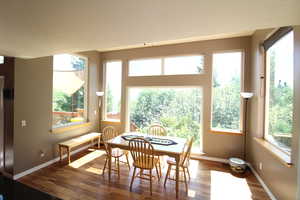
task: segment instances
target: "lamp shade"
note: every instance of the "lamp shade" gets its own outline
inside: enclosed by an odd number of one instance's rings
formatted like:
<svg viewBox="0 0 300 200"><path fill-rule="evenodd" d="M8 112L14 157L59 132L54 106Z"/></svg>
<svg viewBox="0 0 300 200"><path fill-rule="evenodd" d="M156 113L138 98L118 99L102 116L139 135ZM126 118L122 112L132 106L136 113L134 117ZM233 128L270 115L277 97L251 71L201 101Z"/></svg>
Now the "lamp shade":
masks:
<svg viewBox="0 0 300 200"><path fill-rule="evenodd" d="M104 94L104 92L98 91L96 92L96 96L103 96Z"/></svg>
<svg viewBox="0 0 300 200"><path fill-rule="evenodd" d="M249 92L241 92L241 94L242 98L247 99L251 98L253 95L253 93Z"/></svg>

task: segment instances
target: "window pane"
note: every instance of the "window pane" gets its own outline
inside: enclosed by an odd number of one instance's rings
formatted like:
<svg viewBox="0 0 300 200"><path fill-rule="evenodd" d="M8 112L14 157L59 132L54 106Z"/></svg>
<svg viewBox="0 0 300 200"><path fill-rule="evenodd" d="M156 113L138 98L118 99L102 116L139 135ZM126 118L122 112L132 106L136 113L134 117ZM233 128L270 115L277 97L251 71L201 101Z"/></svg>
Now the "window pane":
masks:
<svg viewBox="0 0 300 200"><path fill-rule="evenodd" d="M180 57L173 57L165 58L164 61L164 69L165 75L187 74L198 74L203 73L204 67L204 56L182 56Z"/></svg>
<svg viewBox="0 0 300 200"><path fill-rule="evenodd" d="M266 67L267 71L266 88L266 101L265 138L269 141L283 150L290 153L291 147L291 142L293 126L293 101L294 97L293 90L293 83L294 79L293 72L293 32L290 32L281 39L274 44L271 48L269 48L266 54Z"/></svg>
<svg viewBox="0 0 300 200"><path fill-rule="evenodd" d="M212 96L213 100L212 121L212 129L220 129L226 131L231 131L240 132L240 116L241 100L240 96L241 88L241 78L242 56L242 52L231 52L227 53L219 53L213 54L213 71Z"/></svg>
<svg viewBox="0 0 300 200"><path fill-rule="evenodd" d="M120 115L121 95L121 91L122 71L122 62L118 61L119 62L107 62L106 65L106 95L105 93L106 101L106 114L105 119L110 120L120 120Z"/></svg>
<svg viewBox="0 0 300 200"><path fill-rule="evenodd" d="M74 124L86 121L86 108L85 104L86 88L86 77L85 73L87 66L87 61L81 57L66 54L54 55L53 66L53 126L57 127L69 124Z"/></svg>
<svg viewBox="0 0 300 200"><path fill-rule="evenodd" d="M146 133L150 125L158 123L162 125L167 131L167 135L186 138L195 137L195 142L193 146L193 153L201 153L200 141L202 130L202 89L198 88L130 88L129 93L129 100L130 124L130 131L140 131Z"/></svg>
<svg viewBox="0 0 300 200"><path fill-rule="evenodd" d="M157 75L161 75L162 71L161 70L162 64L161 59L146 59L144 60L133 60L129 61L129 76L148 76Z"/></svg>
<svg viewBox="0 0 300 200"><path fill-rule="evenodd" d="M0 64L3 64L4 62L4 56L0 56Z"/></svg>

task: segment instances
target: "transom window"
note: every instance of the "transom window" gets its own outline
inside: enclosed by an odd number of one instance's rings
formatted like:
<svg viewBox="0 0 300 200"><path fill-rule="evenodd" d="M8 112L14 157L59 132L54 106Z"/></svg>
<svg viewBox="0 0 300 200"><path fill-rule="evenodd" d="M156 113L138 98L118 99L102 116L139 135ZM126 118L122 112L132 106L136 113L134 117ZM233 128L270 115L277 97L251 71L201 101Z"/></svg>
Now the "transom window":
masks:
<svg viewBox="0 0 300 200"><path fill-rule="evenodd" d="M232 132L241 132L241 107L242 103L240 95L241 89L241 80L243 56L243 52L227 52L223 53L217 53L213 54L213 66L212 89L212 122L211 126L213 130L219 131Z"/></svg>
<svg viewBox="0 0 300 200"><path fill-rule="evenodd" d="M193 56L181 56L173 57L157 58L149 59L133 60L129 61L129 76L147 76L168 75L174 75L195 74L199 74L203 73L204 67L204 56L202 55L195 55Z"/></svg>
<svg viewBox="0 0 300 200"><path fill-rule="evenodd" d="M87 121L87 59L82 57L66 54L62 54L53 56L53 117L52 124L54 128L64 126L80 123Z"/></svg>
<svg viewBox="0 0 300 200"><path fill-rule="evenodd" d="M291 143L293 132L293 110L294 106L293 102L294 98L294 88L293 84L294 80L294 71L293 58L294 50L293 31L291 31L278 40L270 47L266 51L266 83L265 106L265 139L285 152L290 153L291 151Z"/></svg>

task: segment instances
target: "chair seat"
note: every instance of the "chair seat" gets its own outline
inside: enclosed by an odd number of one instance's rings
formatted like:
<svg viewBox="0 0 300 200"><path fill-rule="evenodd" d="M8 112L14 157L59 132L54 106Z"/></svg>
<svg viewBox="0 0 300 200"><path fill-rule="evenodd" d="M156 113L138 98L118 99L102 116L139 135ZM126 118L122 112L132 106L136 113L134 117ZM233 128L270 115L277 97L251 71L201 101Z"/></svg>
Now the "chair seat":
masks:
<svg viewBox="0 0 300 200"><path fill-rule="evenodd" d="M170 157L167 159L167 164L172 165L176 165L176 162L174 158ZM186 163L184 163L182 167L188 167Z"/></svg>
<svg viewBox="0 0 300 200"><path fill-rule="evenodd" d="M112 157L117 158L122 157L124 155L128 154L128 151L125 151L121 149L117 148L113 148L111 153L112 155Z"/></svg>
<svg viewBox="0 0 300 200"><path fill-rule="evenodd" d="M135 162L134 161L133 166L138 167L136 168L147 169L153 169L159 161L158 157L153 159L153 163L149 161L150 162L146 162L145 160L142 160L142 158L137 158Z"/></svg>

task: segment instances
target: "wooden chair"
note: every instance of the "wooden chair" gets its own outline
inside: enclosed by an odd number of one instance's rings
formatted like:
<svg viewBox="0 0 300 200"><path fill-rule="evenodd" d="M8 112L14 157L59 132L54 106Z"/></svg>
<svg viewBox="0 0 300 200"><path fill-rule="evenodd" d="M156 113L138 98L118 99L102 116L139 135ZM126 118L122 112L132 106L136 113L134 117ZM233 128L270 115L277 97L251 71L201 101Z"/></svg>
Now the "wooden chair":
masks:
<svg viewBox="0 0 300 200"><path fill-rule="evenodd" d="M150 135L157 136L165 136L167 135L166 132L165 128L163 126L156 124L155 125L151 125L148 130L148 134Z"/></svg>
<svg viewBox="0 0 300 200"><path fill-rule="evenodd" d="M184 176L184 180L185 184L186 192L188 191L188 185L186 175L186 171L187 171L189 179L190 180L189 166L189 162L190 158L191 150L194 139L193 136L188 142L186 145L185 150L181 156L179 163L179 166L182 170ZM174 178L170 178L169 176L173 166L176 167L176 163L174 159L169 158L167 161L168 167L168 168L164 183L164 188L166 185L167 179L174 180L175 180Z"/></svg>
<svg viewBox="0 0 300 200"><path fill-rule="evenodd" d="M130 186L130 191L132 191L132 187L134 179L136 176L136 168L139 168L141 172L142 171L145 170L149 170L149 179L148 179L144 177L140 174L138 177L145 179L150 180L150 192L152 196L152 171L155 166L158 179L159 180L160 178L157 166L159 160L155 157L154 153L154 149L152 145L147 140L140 138L134 138L129 141L129 148L133 159L133 163L134 169Z"/></svg>
<svg viewBox="0 0 300 200"><path fill-rule="evenodd" d="M154 124L150 126L148 130L148 134L154 136L167 136L167 133L164 127L158 124ZM162 158L159 156L158 155L159 161L159 166L160 178L162 175L161 168L162 164L160 163L163 163Z"/></svg>
<svg viewBox="0 0 300 200"><path fill-rule="evenodd" d="M130 166L128 156L128 151L124 151L118 148L116 148L112 149L111 154L111 155L109 154L107 141L111 140L112 139L118 135L114 128L112 126L108 126L103 129L102 138L103 143L105 148L106 153L106 157L102 175L104 175L104 174L108 160L108 156L110 156L115 159L115 164L117 165L117 169L111 169L118 172L118 177L120 177L120 165L119 165L121 161L120 162L120 157L124 156L125 154L126 160L127 162L125 163L129 166L128 167L130 171Z"/></svg>

